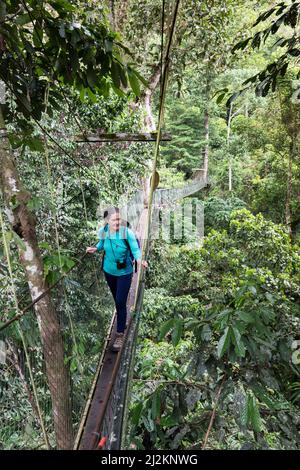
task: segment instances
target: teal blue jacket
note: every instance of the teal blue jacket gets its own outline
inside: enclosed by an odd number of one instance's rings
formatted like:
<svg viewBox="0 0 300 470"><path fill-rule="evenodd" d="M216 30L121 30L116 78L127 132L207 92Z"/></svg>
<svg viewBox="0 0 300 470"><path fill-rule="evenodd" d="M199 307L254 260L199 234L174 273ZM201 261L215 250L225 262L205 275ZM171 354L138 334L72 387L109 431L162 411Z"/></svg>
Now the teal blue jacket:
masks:
<svg viewBox="0 0 300 470"><path fill-rule="evenodd" d="M116 276L120 276L125 274L129 274L133 272L133 266L129 250L124 239L126 238L130 246L133 257L137 260L141 259L141 251L138 245L134 232L130 229L122 225L119 230L115 232L110 232L109 227L106 232L102 226L98 233L99 242L96 244L97 251L105 250L103 270L108 273ZM126 260L126 268L117 269L116 261L118 260L122 262Z"/></svg>

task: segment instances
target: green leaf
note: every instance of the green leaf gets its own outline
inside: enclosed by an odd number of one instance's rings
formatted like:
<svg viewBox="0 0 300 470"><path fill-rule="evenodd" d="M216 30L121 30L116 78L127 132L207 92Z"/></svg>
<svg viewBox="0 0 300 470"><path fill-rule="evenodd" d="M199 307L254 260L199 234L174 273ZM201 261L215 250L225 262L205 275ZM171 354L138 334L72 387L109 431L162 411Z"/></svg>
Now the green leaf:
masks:
<svg viewBox="0 0 300 470"><path fill-rule="evenodd" d="M113 46L113 42L112 39L105 39L104 44L105 50L107 53L111 53L112 51Z"/></svg>
<svg viewBox="0 0 300 470"><path fill-rule="evenodd" d="M13 232L9 230L8 230L4 232L4 236L7 244L9 245L9 243L13 238Z"/></svg>
<svg viewBox="0 0 300 470"><path fill-rule="evenodd" d="M24 431L27 436L32 437L34 433L33 426L32 428L31 422L27 422L25 426L25 430Z"/></svg>
<svg viewBox="0 0 300 470"><path fill-rule="evenodd" d="M201 334L201 339L204 341L210 341L212 336L212 332L211 329L208 324L205 324L202 329Z"/></svg>
<svg viewBox="0 0 300 470"><path fill-rule="evenodd" d="M79 355L83 355L85 351L85 348L83 343L81 342L80 342L77 347L77 352L78 350Z"/></svg>
<svg viewBox="0 0 300 470"><path fill-rule="evenodd" d="M27 202L27 206L31 211L33 210L37 210L42 206L43 200L42 198L35 196L31 196L30 200Z"/></svg>
<svg viewBox="0 0 300 470"><path fill-rule="evenodd" d="M253 323L255 322L255 318L253 313L252 315L250 312L243 311L241 310L237 310L236 312L243 322L248 323Z"/></svg>
<svg viewBox="0 0 300 470"><path fill-rule="evenodd" d="M152 397L151 413L153 421L154 420L160 416L161 399L161 395L160 390L156 390Z"/></svg>
<svg viewBox="0 0 300 470"><path fill-rule="evenodd" d="M255 22L252 27L254 27L260 23L260 22L264 21L276 11L276 7L274 7L269 10L264 12L259 16Z"/></svg>
<svg viewBox="0 0 300 470"><path fill-rule="evenodd" d="M248 290L255 296L257 295L257 291L255 287L251 285L249 287L248 285Z"/></svg>
<svg viewBox="0 0 300 470"><path fill-rule="evenodd" d="M143 402L139 402L132 410L131 413L131 420L133 424L137 426L139 422L140 417L143 409Z"/></svg>
<svg viewBox="0 0 300 470"><path fill-rule="evenodd" d="M259 433L262 429L262 423L257 402L255 397L252 391L247 393L245 405L243 409L241 419L242 425L247 426L247 427L251 426L254 431Z"/></svg>
<svg viewBox="0 0 300 470"><path fill-rule="evenodd" d="M15 20L13 21L17 24L22 26L31 22L31 19L29 14L28 13L24 13L24 14L17 16Z"/></svg>
<svg viewBox="0 0 300 470"><path fill-rule="evenodd" d="M120 87L120 67L118 63L114 61L112 61L111 66L111 73L114 85L118 88Z"/></svg>
<svg viewBox="0 0 300 470"><path fill-rule="evenodd" d="M223 100L227 93L228 92L224 92L222 93L218 96L218 97L216 101L217 104L220 104Z"/></svg>
<svg viewBox="0 0 300 470"><path fill-rule="evenodd" d="M242 41L241 41L235 45L232 49L232 52L236 52L234 51L241 49L245 49L245 48L251 39L251 37L250 37L246 39Z"/></svg>
<svg viewBox="0 0 300 470"><path fill-rule="evenodd" d="M97 103L97 98L95 94L94 94L90 88L87 88L86 90L88 95L90 99L93 103Z"/></svg>
<svg viewBox="0 0 300 470"><path fill-rule="evenodd" d="M18 101L21 109L24 114L24 116L28 116L29 117L32 110L30 103L25 95L18 94Z"/></svg>
<svg viewBox="0 0 300 470"><path fill-rule="evenodd" d="M86 91L84 87L82 87L80 91L80 101L83 102L85 101L85 97Z"/></svg>
<svg viewBox="0 0 300 470"><path fill-rule="evenodd" d="M60 277L60 273L56 271L49 271L49 272L46 277L46 279L49 284L50 285L54 284L59 278Z"/></svg>
<svg viewBox="0 0 300 470"><path fill-rule="evenodd" d="M174 324L174 318L172 318L164 322L160 328L160 332L159 334L158 341L162 341L162 340L166 335L172 328Z"/></svg>
<svg viewBox="0 0 300 470"><path fill-rule="evenodd" d="M71 269L75 264L75 261L73 259L65 257L64 260L64 265L66 266L67 270Z"/></svg>
<svg viewBox="0 0 300 470"><path fill-rule="evenodd" d="M251 395L249 401L249 414L253 430L256 432L260 432L262 429L262 424L258 406L256 399L253 395Z"/></svg>
<svg viewBox="0 0 300 470"><path fill-rule="evenodd" d="M229 97L226 103L226 107L230 107L231 103L237 99L238 97L243 95L249 88L250 87L246 87L246 88L240 90ZM247 83L245 82L252 80L250 79L249 79L242 83L245 84ZM253 81L255 81L254 79Z"/></svg>
<svg viewBox="0 0 300 470"><path fill-rule="evenodd" d="M168 416L163 416L160 421L160 426L163 427L171 427L177 425L179 420L178 419L177 417L170 415Z"/></svg>
<svg viewBox="0 0 300 470"><path fill-rule="evenodd" d="M235 346L235 351L238 356L243 357L245 356L245 347L243 341L242 341L240 333L237 328L233 327L231 329L231 334L233 342Z"/></svg>
<svg viewBox="0 0 300 470"><path fill-rule="evenodd" d="M66 0L56 0L53 2L51 2L51 6L59 13L61 13L65 14L65 10L71 12L76 10L76 7Z"/></svg>
<svg viewBox="0 0 300 470"><path fill-rule="evenodd" d="M230 327L226 327L225 331L222 337L221 337L219 341L217 351L219 359L220 358L223 356L228 349L230 345L231 332Z"/></svg>
<svg viewBox="0 0 300 470"><path fill-rule="evenodd" d="M142 421L145 427L149 433L153 432L155 428L155 425L152 419L145 417L147 416L142 415Z"/></svg>
<svg viewBox="0 0 300 470"><path fill-rule="evenodd" d="M120 64L118 64L119 66L119 72L121 81L124 88L126 88L128 84L127 78L126 74L124 70L124 67L120 66Z"/></svg>
<svg viewBox="0 0 300 470"><path fill-rule="evenodd" d="M70 364L70 370L71 372L75 372L77 369L77 362L75 358L72 358Z"/></svg>
<svg viewBox="0 0 300 470"><path fill-rule="evenodd" d="M140 96L140 84L138 79L137 78L136 73L135 75L130 67L128 67L127 70L130 85L133 91L136 96Z"/></svg>
<svg viewBox="0 0 300 470"><path fill-rule="evenodd" d="M5 2L2 2L1 0L0 5L0 17L2 17L2 18L6 16L6 11L7 13Z"/></svg>
<svg viewBox="0 0 300 470"><path fill-rule="evenodd" d="M181 319L176 319L174 322L174 327L172 335L172 343L175 348L178 344L182 336L183 328L183 323Z"/></svg>
<svg viewBox="0 0 300 470"><path fill-rule="evenodd" d="M62 38L66 38L65 27L66 26L62 23L59 27L59 34Z"/></svg>
<svg viewBox="0 0 300 470"><path fill-rule="evenodd" d="M249 410L248 403L248 393L245 398L245 402L243 408L242 407L241 418L241 422L242 426L246 427L248 426L249 418L249 413L248 408Z"/></svg>
<svg viewBox="0 0 300 470"><path fill-rule="evenodd" d="M117 95L121 97L122 98L126 97L126 95L121 89L116 87L113 83L111 86L111 87Z"/></svg>
<svg viewBox="0 0 300 470"><path fill-rule="evenodd" d="M90 87L90 88L94 89L95 83L96 85L97 79L98 79L97 74L94 69L90 67L87 71L87 80Z"/></svg>
<svg viewBox="0 0 300 470"><path fill-rule="evenodd" d="M275 299L273 295L271 293L267 292L265 295L265 296L269 302L273 305L275 303Z"/></svg>
<svg viewBox="0 0 300 470"><path fill-rule="evenodd" d="M149 87L149 82L136 70L131 68L132 73L139 79L137 80L139 80L145 85L143 86Z"/></svg>
<svg viewBox="0 0 300 470"><path fill-rule="evenodd" d="M40 244L39 242L39 247L45 249L51 249L51 245L49 243L45 242L41 242Z"/></svg>
<svg viewBox="0 0 300 470"><path fill-rule="evenodd" d="M33 42L36 48L37 46L37 48L41 47L43 38L43 30L37 27L35 27L33 33Z"/></svg>
<svg viewBox="0 0 300 470"><path fill-rule="evenodd" d="M26 140L26 144L27 144L30 150L34 151L43 152L44 150L44 143L42 139L37 137L33 137Z"/></svg>

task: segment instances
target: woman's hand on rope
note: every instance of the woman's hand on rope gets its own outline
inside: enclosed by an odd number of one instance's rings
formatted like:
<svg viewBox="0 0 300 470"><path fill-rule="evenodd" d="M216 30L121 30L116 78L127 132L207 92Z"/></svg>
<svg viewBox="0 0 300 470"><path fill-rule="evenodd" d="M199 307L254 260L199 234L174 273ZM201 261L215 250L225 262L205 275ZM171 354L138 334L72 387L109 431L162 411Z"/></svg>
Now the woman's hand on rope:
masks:
<svg viewBox="0 0 300 470"><path fill-rule="evenodd" d="M145 260L141 261L141 259L137 260L138 265L141 264L144 268L148 268L148 262Z"/></svg>
<svg viewBox="0 0 300 470"><path fill-rule="evenodd" d="M97 248L95 247L87 247L86 249L86 253L90 253L92 254L96 252L97 250Z"/></svg>

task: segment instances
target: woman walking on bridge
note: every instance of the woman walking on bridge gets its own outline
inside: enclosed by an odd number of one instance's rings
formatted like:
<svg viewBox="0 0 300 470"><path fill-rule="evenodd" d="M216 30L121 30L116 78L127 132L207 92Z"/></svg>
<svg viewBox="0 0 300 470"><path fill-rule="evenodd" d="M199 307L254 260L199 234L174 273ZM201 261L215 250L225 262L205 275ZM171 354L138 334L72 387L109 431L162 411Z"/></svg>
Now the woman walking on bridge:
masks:
<svg viewBox="0 0 300 470"><path fill-rule="evenodd" d="M113 296L115 303L117 315L117 332L113 347L115 351L119 351L123 343L124 333L126 326L127 309L126 305L133 274L133 262L132 258L139 264L146 268L148 267L147 261L141 261L141 252L134 232L126 226L122 225L122 221L119 208L113 207L104 212L104 216L107 220L107 224L99 230L99 243L94 247L87 247L86 253L94 253L98 251L104 250L102 265L105 278Z"/></svg>

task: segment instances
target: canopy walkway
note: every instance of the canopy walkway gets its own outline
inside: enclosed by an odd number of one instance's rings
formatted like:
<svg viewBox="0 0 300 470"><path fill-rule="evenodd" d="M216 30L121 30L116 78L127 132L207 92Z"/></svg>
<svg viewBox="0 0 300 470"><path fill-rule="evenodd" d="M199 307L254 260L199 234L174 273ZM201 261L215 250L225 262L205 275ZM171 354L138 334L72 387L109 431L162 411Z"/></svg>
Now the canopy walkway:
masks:
<svg viewBox="0 0 300 470"><path fill-rule="evenodd" d="M54 221L60 275L51 278L50 287L41 292L29 285L34 300L28 305L22 306L28 292L18 299L9 249L9 239L5 230L3 217L1 213L0 219L8 272L11 283L11 295L8 308L3 312L1 329L3 340L0 344L1 419L0 446L11 449L120 449L126 447L127 417L130 393L130 385L134 364L136 343L145 285L145 272L140 269L134 275L128 301L129 321L122 349L117 353L111 351L110 347L114 334L116 321L115 316L111 319L103 313L113 309L112 301L103 278L99 276L100 269L92 256L78 255L76 264L62 255L55 216ZM157 229L159 210L173 207L177 201L197 193L208 184L207 176L200 172L195 179L182 188L156 189L156 170L160 141L170 139L169 134L162 134L163 112L170 52L179 4L176 0L165 56L162 62L160 98L157 132L139 135L80 135L74 138L76 142L101 142L129 140L148 141L155 140L152 177L147 187L137 191L126 205L128 209L126 217L140 240L143 260L151 249L150 240ZM78 173L86 222L89 227L84 192ZM46 145L46 159L49 182L52 178ZM83 276L83 267L96 277L90 285L91 276ZM49 186L53 207L53 182ZM70 154L65 151L66 155L70 158L83 170ZM45 135L61 148L45 130ZM28 270L32 273L35 266L29 266ZM20 397L17 393L20 389L24 391Z"/></svg>
<svg viewBox="0 0 300 470"><path fill-rule="evenodd" d="M77 436L74 449L119 449L123 447L126 427L126 421L128 402L128 391L130 384L130 379L134 361L135 344L137 336L139 319L142 305L145 282L144 278L139 278L139 272L134 274L131 288L128 298L127 308L131 315L129 319L124 345L121 351L116 355L110 348L115 328L115 321L111 324L105 346L104 352L101 357L98 369ZM196 193L209 183L201 177L182 188L176 189L159 189L155 191L154 201L162 201L166 204ZM136 224L136 213L139 213L139 204L135 204L136 211L128 220L139 235L141 244L147 245L146 251L149 251L149 241L146 237L145 228L148 208L144 208ZM130 201L135 203L145 199L142 192L138 192ZM154 211L160 209L160 205L154 204ZM129 207L135 207L130 203Z"/></svg>
<svg viewBox="0 0 300 470"><path fill-rule="evenodd" d="M83 310L92 299L100 301L96 308L106 307L112 303L103 279L98 276L99 268L95 265L97 289L91 296L91 286L85 286L83 294L77 285L76 275L82 279L82 270L86 263L94 263L93 259L84 255L69 271L67 279L65 274L56 283L52 293L60 318L60 322L64 343L63 347L67 358L70 372L67 378L68 384L61 382L60 387L70 387L70 410L63 409L55 415L51 401L49 384L46 378L46 368L45 359L34 312L34 303L0 327L6 333L7 360L1 367L1 381L4 386L8 400L1 396L2 410L5 416L1 421L0 441L10 442L8 433L12 433L11 438L11 448L18 448L18 439L24 439L24 435L38 443L38 448L56 448L55 431L59 419L59 426L73 436L73 448L78 450L91 449L120 449L126 446L127 417L130 392L130 383L135 357L135 349L145 284L145 273L139 270L134 275L128 299L129 320L123 347L119 353L113 352L110 347L114 337L115 327L115 314L109 324L108 331L105 335L98 310L86 314L88 318L74 318L72 312L74 303L73 296L77 292L79 302L83 302ZM135 193L128 203L128 219L140 240L142 250L147 256L151 247L146 231L148 211L146 194L141 190ZM153 214L170 203L196 193L209 183L206 179L199 177L182 188L158 189L154 191ZM94 352L95 346L99 347L99 338L96 342L92 337L101 332L105 338L100 357L95 353L90 355L83 348L80 331L84 326L91 338L91 348ZM14 387L21 386L26 391L27 399L19 401L17 396L12 403L11 398L14 394ZM23 341L24 352L20 355L20 349L16 349L10 338ZM66 422L67 411L71 411L73 432L69 430L70 423ZM75 277L71 278L71 271L76 271ZM33 445L28 442L28 449ZM6 418L10 411L10 419ZM41 302L42 298L35 300Z"/></svg>

